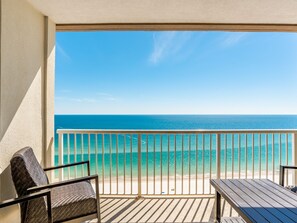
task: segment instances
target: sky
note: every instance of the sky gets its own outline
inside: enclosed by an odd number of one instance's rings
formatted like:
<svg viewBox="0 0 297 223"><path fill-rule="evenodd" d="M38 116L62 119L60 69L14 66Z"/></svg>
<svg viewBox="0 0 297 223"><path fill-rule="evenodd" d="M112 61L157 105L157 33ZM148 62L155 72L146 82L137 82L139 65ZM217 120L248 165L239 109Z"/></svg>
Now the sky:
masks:
<svg viewBox="0 0 297 223"><path fill-rule="evenodd" d="M56 38L55 114L62 114L297 114L297 33L261 33L194 31L159 31L155 32L151 31L99 31L97 32L58 32Z"/></svg>

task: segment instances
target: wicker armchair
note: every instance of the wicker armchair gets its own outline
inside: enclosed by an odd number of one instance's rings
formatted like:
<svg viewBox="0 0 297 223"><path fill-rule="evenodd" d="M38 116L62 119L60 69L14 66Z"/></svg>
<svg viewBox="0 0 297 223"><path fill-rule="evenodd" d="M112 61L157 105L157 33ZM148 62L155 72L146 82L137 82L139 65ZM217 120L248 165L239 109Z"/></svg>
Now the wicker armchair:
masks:
<svg viewBox="0 0 297 223"><path fill-rule="evenodd" d="M18 204L21 204L25 202L28 202L35 199L42 197L46 197L47 207L49 207L47 210L47 223L52 223L51 203L50 200L50 190L45 190L43 191L34 193L21 197L20 197L13 199L7 200L0 202L0 209L2 208L6 208L6 207Z"/></svg>
<svg viewBox="0 0 297 223"><path fill-rule="evenodd" d="M284 165L280 165L280 180L279 184L282 186L284 186L284 176L285 178L284 172L285 174L285 169L295 169L296 171L297 167L297 166L290 166ZM286 188L291 190L292 191L296 193L297 191L297 186L293 185L294 186L288 185L290 186L286 186Z"/></svg>
<svg viewBox="0 0 297 223"><path fill-rule="evenodd" d="M90 167L88 161L42 169L33 152L32 148L26 147L15 153L10 162L11 164L11 171L12 177L17 193L19 197L28 195L32 193L46 189L50 189L51 193L51 199L50 199L53 222L62 222L91 215L95 215L100 223L99 197L98 182L98 175L90 176ZM47 222L47 214L48 206L46 203L44 198L37 198L37 199L27 202L21 204L21 222L26 223ZM52 170L77 165L82 165L87 163L88 167L88 176L70 180L50 184L45 171ZM96 195L89 180L96 180Z"/></svg>

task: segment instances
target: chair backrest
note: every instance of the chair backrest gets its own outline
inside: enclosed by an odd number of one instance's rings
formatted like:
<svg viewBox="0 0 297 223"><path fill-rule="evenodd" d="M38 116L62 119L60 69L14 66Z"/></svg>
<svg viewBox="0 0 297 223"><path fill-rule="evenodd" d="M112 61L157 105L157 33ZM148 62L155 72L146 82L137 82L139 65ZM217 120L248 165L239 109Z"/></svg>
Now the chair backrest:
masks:
<svg viewBox="0 0 297 223"><path fill-rule="evenodd" d="M27 189L36 186L44 185L49 183L48 179L43 169L36 158L33 151L31 147L25 147L15 153L10 161L11 167L11 173L15 188L17 192L18 196L23 196L28 194ZM27 208L27 203L23 203L21 207L22 222L26 222L25 219L27 219L26 214L29 208ZM38 199L40 204L45 207L45 203L43 198ZM36 201L34 206L36 206Z"/></svg>
<svg viewBox="0 0 297 223"><path fill-rule="evenodd" d="M18 196L23 196L27 194L27 189L31 187L37 186L44 185L49 183L48 179L43 169L37 160L35 156L31 147L25 147L14 154L10 162L11 166L11 171L12 177Z"/></svg>

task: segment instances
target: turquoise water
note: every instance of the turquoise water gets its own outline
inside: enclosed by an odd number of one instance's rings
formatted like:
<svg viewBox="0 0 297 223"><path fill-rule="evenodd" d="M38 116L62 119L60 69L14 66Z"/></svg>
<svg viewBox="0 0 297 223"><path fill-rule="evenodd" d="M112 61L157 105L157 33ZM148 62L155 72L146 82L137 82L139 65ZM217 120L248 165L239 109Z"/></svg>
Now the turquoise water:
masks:
<svg viewBox="0 0 297 223"><path fill-rule="evenodd" d="M297 115L55 115L55 129L297 129Z"/></svg>
<svg viewBox="0 0 297 223"><path fill-rule="evenodd" d="M55 129L177 129L295 129L297 126L297 116L292 115L288 116L267 116L231 115L227 116L221 115L55 115ZM175 164L176 166L176 174L181 175L195 174L210 173L208 172L216 173L216 147L217 143L215 135L205 134L204 137L200 134L196 135L177 135L175 140L174 135L162 135L162 141L160 135L142 135L141 142L142 147L141 151L142 175L148 170L149 176L155 175L168 175L168 165L169 167L169 175L173 175ZM138 140L137 135L125 135L121 134L117 135L104 135L104 150L102 150L102 135L90 135L90 148L88 146L88 135L77 135L77 146L76 157L74 157L74 135L64 136L64 162L67 163L76 161L87 160L91 160L91 171L95 173L97 164L99 176L101 173L104 166L106 176L118 174L120 176L126 172L126 176L130 176L132 166L132 177L137 176L137 168L138 155L137 150ZM254 135L254 144L252 144L252 134L241 134L239 139L239 135L235 134L233 140L231 134L221 135L221 167L224 167L226 160L227 171L231 171L233 165L235 171L238 171L238 162L240 159L241 171L243 172L252 170L252 165L254 162L254 170L258 171L260 158L261 160L261 169L266 170L266 157L268 161L268 170L272 170L272 156L277 165L281 163L291 162L292 137L289 133L288 139L285 134L275 134L274 137L270 134ZM56 165L58 162L57 149L58 141L56 136L55 144L56 152L55 159ZM286 151L287 138L288 140L288 155ZM234 157L234 163L232 163L232 154ZM89 149L91 153L90 156L87 154ZM232 140L235 146L232 148ZM261 137L261 147L259 143ZM118 168L116 168L116 163L118 163ZM281 161L279 156L281 152Z"/></svg>

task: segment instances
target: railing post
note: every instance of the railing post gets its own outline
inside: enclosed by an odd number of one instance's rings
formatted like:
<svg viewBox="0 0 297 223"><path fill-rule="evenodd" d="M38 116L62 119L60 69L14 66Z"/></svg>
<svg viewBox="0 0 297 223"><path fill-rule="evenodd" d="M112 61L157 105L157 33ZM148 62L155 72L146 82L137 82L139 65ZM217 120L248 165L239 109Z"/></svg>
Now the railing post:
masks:
<svg viewBox="0 0 297 223"><path fill-rule="evenodd" d="M63 159L64 153L64 148L63 137L63 133L58 133L58 149L59 161L59 165L63 165L64 163ZM62 167L59 171L59 179L60 181L64 179L63 174L63 170Z"/></svg>
<svg viewBox="0 0 297 223"><path fill-rule="evenodd" d="M216 158L217 174L217 179L220 179L221 177L221 134L219 134L221 133L217 134L217 149Z"/></svg>
<svg viewBox="0 0 297 223"><path fill-rule="evenodd" d="M293 166L297 166L297 134L295 131L292 135L292 164ZM297 172L295 169L292 177L292 183L295 185L297 185Z"/></svg>
<svg viewBox="0 0 297 223"><path fill-rule="evenodd" d="M138 153L138 198L142 197L141 196L141 180L142 182L141 175L141 134L138 134L138 151L137 149Z"/></svg>

